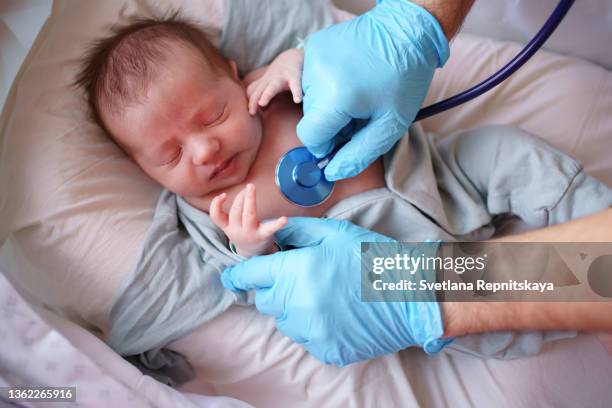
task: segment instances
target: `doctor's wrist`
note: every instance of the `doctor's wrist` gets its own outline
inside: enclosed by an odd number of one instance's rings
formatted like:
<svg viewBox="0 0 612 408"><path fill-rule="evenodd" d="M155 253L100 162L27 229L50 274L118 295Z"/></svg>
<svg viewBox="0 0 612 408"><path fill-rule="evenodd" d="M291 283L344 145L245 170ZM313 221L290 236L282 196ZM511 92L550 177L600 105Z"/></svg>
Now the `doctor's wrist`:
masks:
<svg viewBox="0 0 612 408"><path fill-rule="evenodd" d="M381 23L388 36L403 47L422 54L432 68L443 67L450 55L449 40L440 21L431 11L418 2L405 0L377 0L377 6L367 13L372 19Z"/></svg>
<svg viewBox="0 0 612 408"><path fill-rule="evenodd" d="M449 40L454 37L459 30L474 2L474 0L412 0L411 2L420 6L428 11L439 23L447 39Z"/></svg>
<svg viewBox="0 0 612 408"><path fill-rule="evenodd" d="M444 337L456 337L471 334L493 331L513 329L521 325L517 322L523 317L516 310L517 303L507 302L442 302L440 306L443 322L443 327Z"/></svg>

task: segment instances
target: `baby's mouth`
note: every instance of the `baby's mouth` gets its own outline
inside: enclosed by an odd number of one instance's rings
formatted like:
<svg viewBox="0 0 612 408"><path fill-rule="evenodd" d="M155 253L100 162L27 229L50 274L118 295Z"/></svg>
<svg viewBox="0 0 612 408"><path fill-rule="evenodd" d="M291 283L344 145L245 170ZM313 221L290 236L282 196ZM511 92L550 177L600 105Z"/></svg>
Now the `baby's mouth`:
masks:
<svg viewBox="0 0 612 408"><path fill-rule="evenodd" d="M227 170L234 167L233 165L235 161L237 154L235 154L217 166L215 169L212 173L209 179L211 180L218 176L218 175L222 175L227 172Z"/></svg>

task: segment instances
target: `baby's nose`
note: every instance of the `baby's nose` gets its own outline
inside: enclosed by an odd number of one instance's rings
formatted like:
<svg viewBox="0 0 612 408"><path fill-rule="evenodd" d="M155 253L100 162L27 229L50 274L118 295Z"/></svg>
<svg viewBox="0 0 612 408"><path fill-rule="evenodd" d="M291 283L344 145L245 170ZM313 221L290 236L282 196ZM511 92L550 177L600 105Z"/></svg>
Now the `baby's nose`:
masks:
<svg viewBox="0 0 612 408"><path fill-rule="evenodd" d="M208 138L200 136L201 137L194 137L190 144L191 155L194 165L203 165L209 163L214 160L217 153L220 149L220 143L218 139L214 138Z"/></svg>

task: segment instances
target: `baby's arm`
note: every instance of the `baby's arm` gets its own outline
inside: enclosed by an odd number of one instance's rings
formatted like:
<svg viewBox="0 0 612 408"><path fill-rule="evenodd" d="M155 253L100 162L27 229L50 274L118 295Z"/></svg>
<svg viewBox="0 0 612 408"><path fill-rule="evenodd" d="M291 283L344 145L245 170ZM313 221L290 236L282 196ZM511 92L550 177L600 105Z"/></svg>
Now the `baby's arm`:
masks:
<svg viewBox="0 0 612 408"><path fill-rule="evenodd" d="M238 254L247 258L251 256L269 254L276 252L276 247L273 240L273 234L287 224L287 217L281 217L271 222L261 223L257 215L255 187L252 183L248 185L236 196L228 214L224 211L222 207L227 197L226 192L213 199L210 206L210 216L214 223L223 230L235 247Z"/></svg>
<svg viewBox="0 0 612 408"><path fill-rule="evenodd" d="M300 103L302 100L301 78L304 58L303 49L294 48L285 51L275 58L273 62L266 69L262 76L252 82L247 88L247 95L249 98L249 111L252 116L257 112L258 106L265 107L279 93L285 91L291 91L295 103Z"/></svg>

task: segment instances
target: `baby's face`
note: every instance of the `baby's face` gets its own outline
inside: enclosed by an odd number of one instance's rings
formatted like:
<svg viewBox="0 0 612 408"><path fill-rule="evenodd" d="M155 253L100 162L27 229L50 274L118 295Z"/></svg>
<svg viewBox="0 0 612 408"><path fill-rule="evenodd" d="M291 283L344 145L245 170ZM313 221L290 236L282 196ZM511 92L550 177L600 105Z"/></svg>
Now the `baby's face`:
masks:
<svg viewBox="0 0 612 408"><path fill-rule="evenodd" d="M245 90L237 75L215 73L198 60L195 53L187 50L176 51L176 58L154 78L143 101L125 109L120 118L114 118L107 115L103 117L109 129L126 148L131 156L147 174L171 191L185 197L198 197L239 183L245 179L257 154L262 138L261 122L258 116L249 115Z"/></svg>

